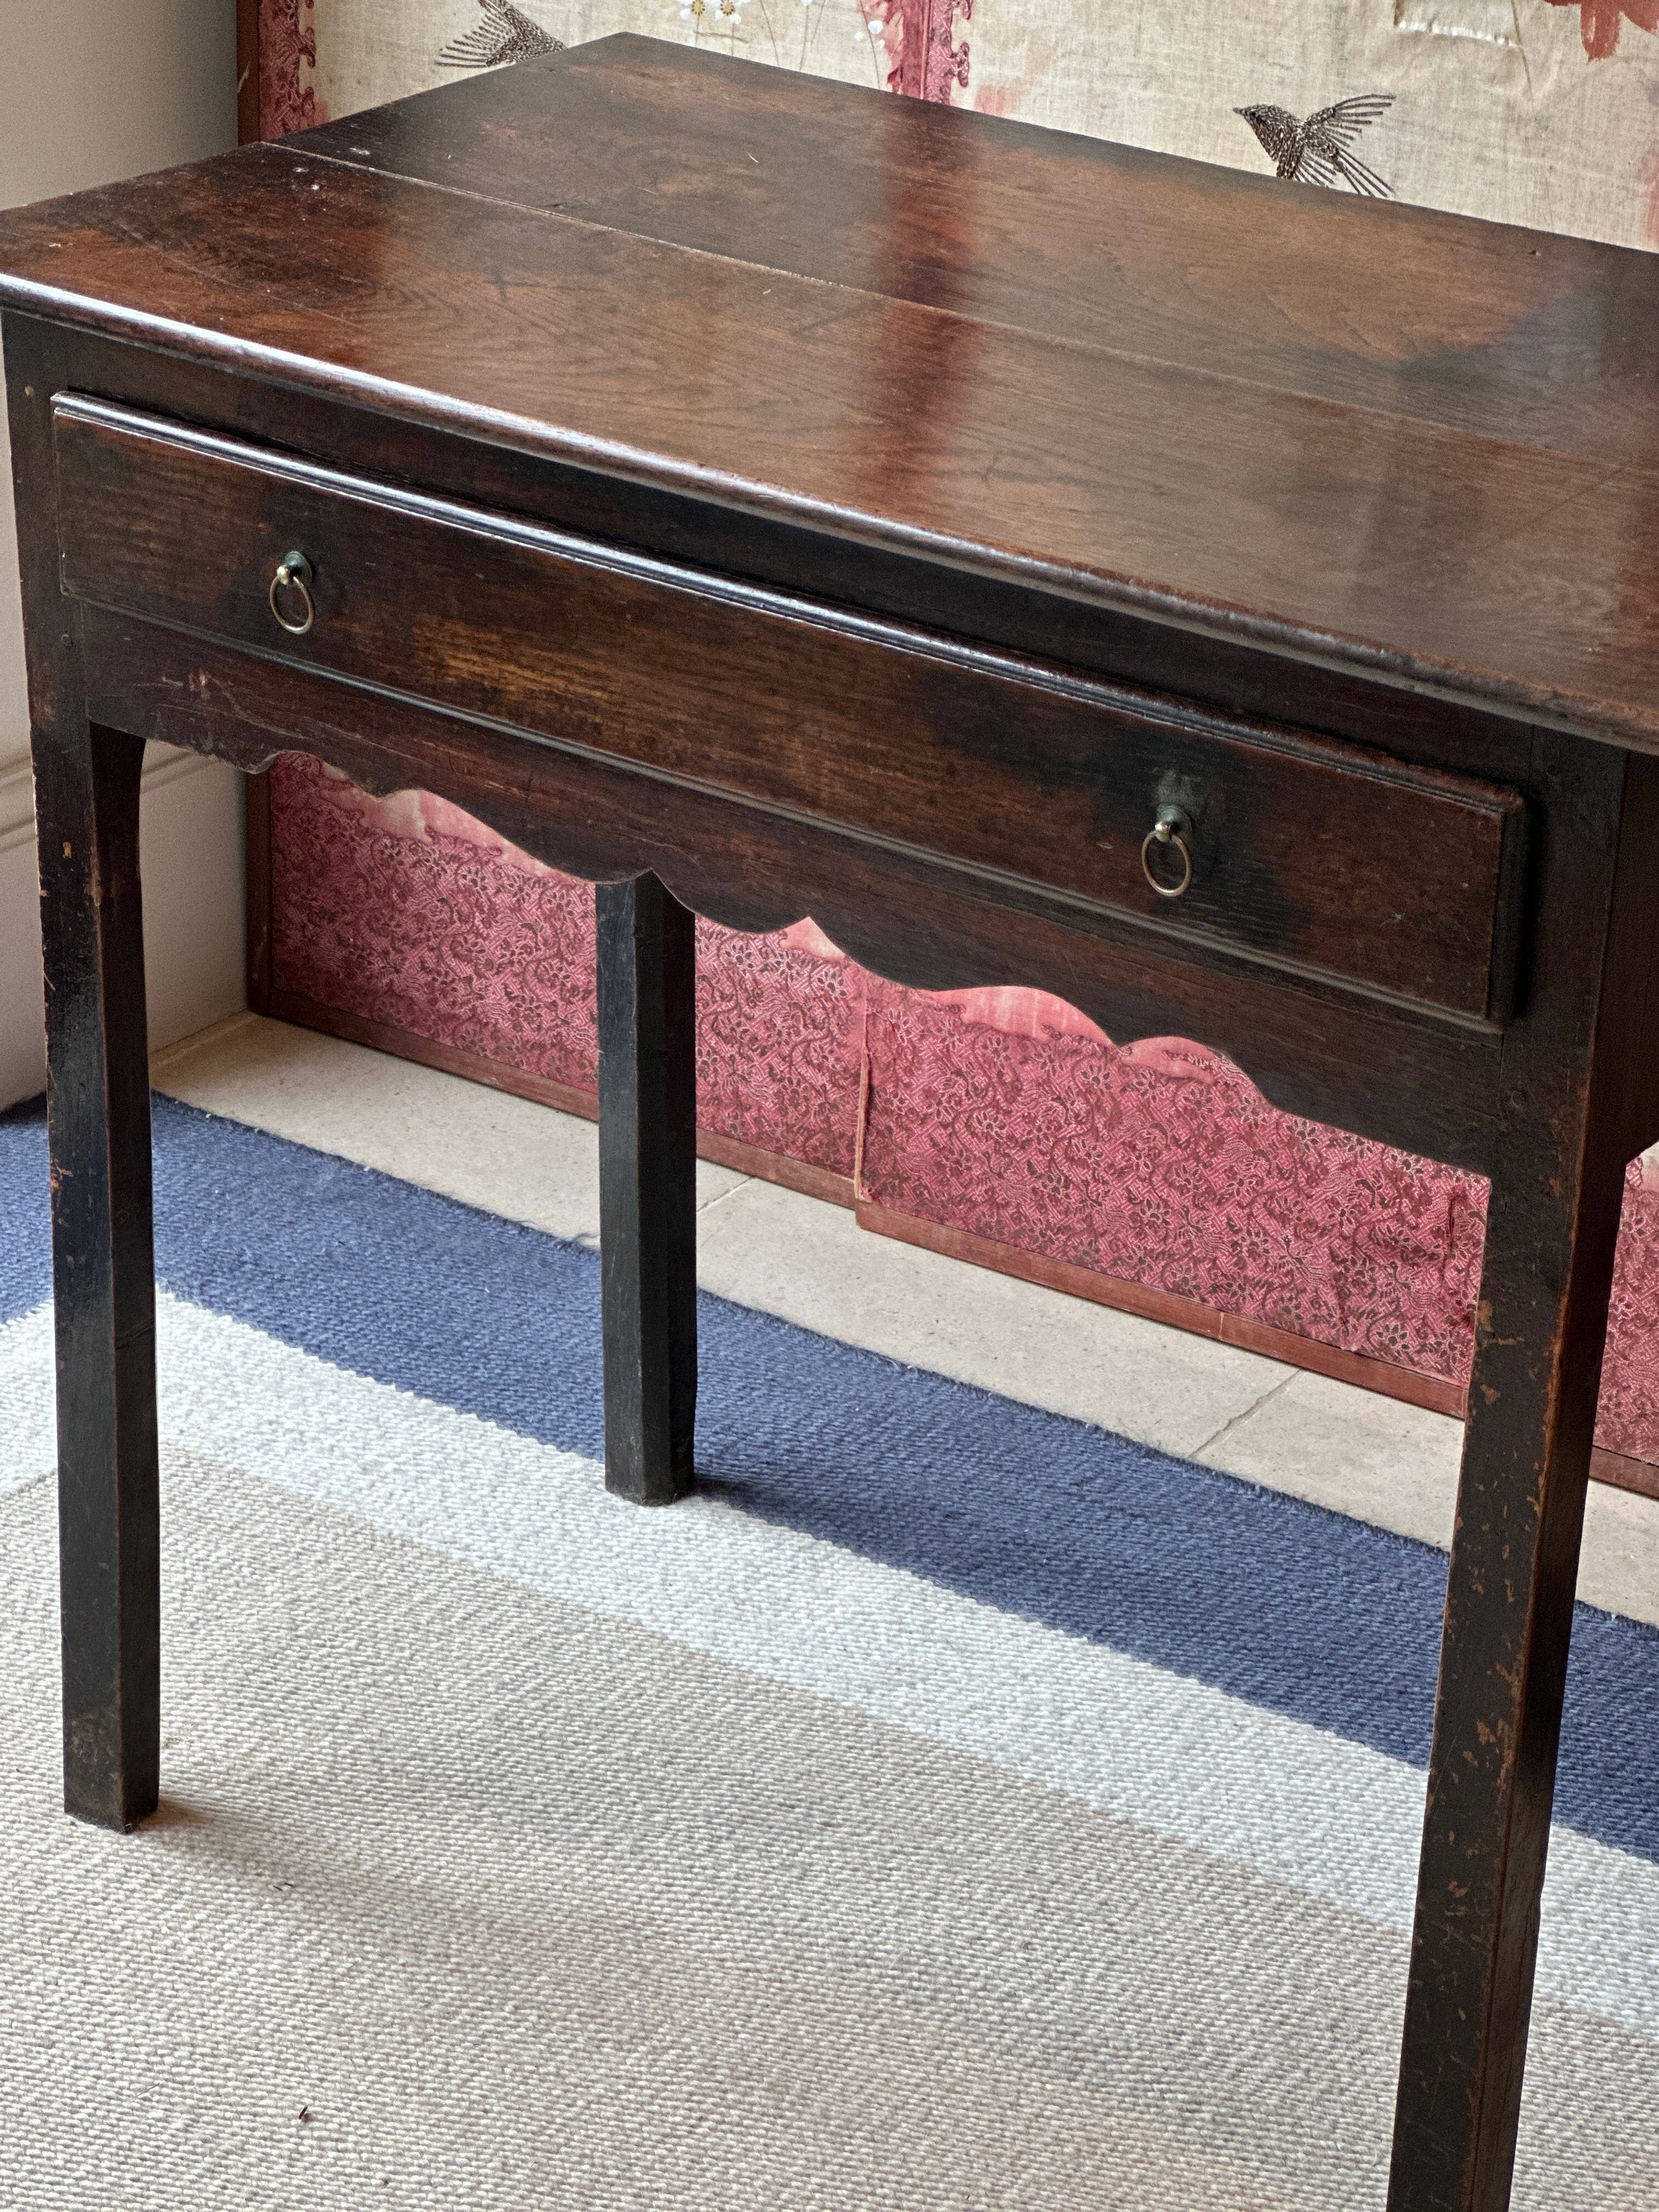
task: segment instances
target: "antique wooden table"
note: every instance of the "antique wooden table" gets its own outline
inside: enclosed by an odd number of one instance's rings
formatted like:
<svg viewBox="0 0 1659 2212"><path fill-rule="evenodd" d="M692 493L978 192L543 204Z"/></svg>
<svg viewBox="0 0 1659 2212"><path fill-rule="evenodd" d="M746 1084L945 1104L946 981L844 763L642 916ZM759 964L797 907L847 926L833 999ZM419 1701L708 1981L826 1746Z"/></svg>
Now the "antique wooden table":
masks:
<svg viewBox="0 0 1659 2212"><path fill-rule="evenodd" d="M158 1799L157 1524L149 1123L137 856L138 766L150 737L260 769L283 747L315 752L371 790L434 789L550 863L599 883L606 1474L629 1496L666 1501L690 1481L694 1405L692 910L754 930L811 915L861 962L922 987L1020 981L1061 993L1119 1039L1174 1031L1231 1052L1279 1104L1492 1176L1491 1213L1433 1741L1389 2200L1395 2212L1502 2207L1510 2187L1574 1584L1624 1165L1659 1133L1659 264L1642 255L1354 200L620 39L449 88L313 133L0 220L0 289L21 535L46 948L58 1374L67 1805L113 1827L138 1822Z"/></svg>

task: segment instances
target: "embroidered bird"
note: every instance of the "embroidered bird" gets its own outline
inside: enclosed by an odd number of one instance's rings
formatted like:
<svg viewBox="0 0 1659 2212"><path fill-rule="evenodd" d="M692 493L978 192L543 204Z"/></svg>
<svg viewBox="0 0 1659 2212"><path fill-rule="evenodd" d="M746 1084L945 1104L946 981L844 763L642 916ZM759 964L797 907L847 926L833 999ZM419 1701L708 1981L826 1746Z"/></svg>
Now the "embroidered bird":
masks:
<svg viewBox="0 0 1659 2212"><path fill-rule="evenodd" d="M439 66L484 69L520 61L528 57L562 51L564 46L508 0L478 0L484 21L441 49L436 58Z"/></svg>
<svg viewBox="0 0 1659 2212"><path fill-rule="evenodd" d="M1348 149L1360 131L1376 121L1392 104L1393 95L1376 94L1349 98L1299 120L1282 107L1270 105L1250 105L1233 110L1249 124L1266 153L1275 161L1278 178L1334 187L1340 179L1357 193L1370 197L1393 197L1392 187Z"/></svg>

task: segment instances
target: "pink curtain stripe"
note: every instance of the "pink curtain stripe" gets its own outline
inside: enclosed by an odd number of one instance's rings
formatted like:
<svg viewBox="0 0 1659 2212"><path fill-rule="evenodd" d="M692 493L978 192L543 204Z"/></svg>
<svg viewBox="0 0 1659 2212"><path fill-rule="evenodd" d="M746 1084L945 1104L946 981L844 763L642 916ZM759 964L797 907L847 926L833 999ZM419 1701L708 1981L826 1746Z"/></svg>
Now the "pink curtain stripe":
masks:
<svg viewBox="0 0 1659 2212"><path fill-rule="evenodd" d="M330 119L308 79L317 63L314 0L258 0L259 112L261 137L276 139Z"/></svg>

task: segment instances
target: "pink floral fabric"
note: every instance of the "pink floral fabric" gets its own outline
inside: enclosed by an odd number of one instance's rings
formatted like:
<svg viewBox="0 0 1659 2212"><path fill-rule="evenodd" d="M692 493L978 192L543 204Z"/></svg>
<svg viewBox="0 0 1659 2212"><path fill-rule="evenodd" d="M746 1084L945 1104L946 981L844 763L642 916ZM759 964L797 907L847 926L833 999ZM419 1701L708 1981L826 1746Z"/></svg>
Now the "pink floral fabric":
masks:
<svg viewBox="0 0 1659 2212"><path fill-rule="evenodd" d="M278 990L491 1060L572 1089L593 1091L597 1082L593 888L546 869L438 798L414 793L378 803L310 757L286 755L272 768L273 984ZM853 1174L863 1012L858 976L811 927L771 937L746 936L698 922L699 1108L705 1127L845 1177Z"/></svg>
<svg viewBox="0 0 1659 2212"><path fill-rule="evenodd" d="M1651 1157L1632 1164L1627 1179L1610 1316L1608 1346L1601 1392L1597 1440L1603 1449L1649 1462L1659 1462L1659 1161Z"/></svg>
<svg viewBox="0 0 1659 2212"><path fill-rule="evenodd" d="M1487 1197L1481 1179L1277 1111L1226 1059L1182 1040L1146 1041L1120 1050L1075 1009L1032 990L910 993L860 969L808 922L772 937L750 937L699 923L699 1118L719 1133L849 1176L860 1146L861 1194L881 1206L1429 1375L1467 1382ZM592 891L519 853L454 808L422 793L377 803L312 760L287 756L274 767L274 981L279 989L584 1091L595 1085ZM1619 1259L1598 1441L1626 1456L1659 1462L1659 1162L1632 1167Z"/></svg>
<svg viewBox="0 0 1659 2212"><path fill-rule="evenodd" d="M265 138L278 138L328 120L307 77L317 64L314 0L258 0L258 62L260 134Z"/></svg>
<svg viewBox="0 0 1659 2212"><path fill-rule="evenodd" d="M1486 1188L1479 1180L1275 1110L1232 1063L1188 1042L1157 1039L1120 1049L1079 1017L1050 1025L1037 993L1028 1029L988 1024L975 1006L931 1001L872 978L868 1038L871 1105L864 1152L865 1188L892 1208L1427 1374L1464 1378L1484 1236Z"/></svg>
<svg viewBox="0 0 1659 2212"><path fill-rule="evenodd" d="M957 21L966 22L972 14L972 0L864 0L866 21L882 28L884 48L888 60L887 87L896 94L945 104L969 83L970 49L968 40L957 40Z"/></svg>

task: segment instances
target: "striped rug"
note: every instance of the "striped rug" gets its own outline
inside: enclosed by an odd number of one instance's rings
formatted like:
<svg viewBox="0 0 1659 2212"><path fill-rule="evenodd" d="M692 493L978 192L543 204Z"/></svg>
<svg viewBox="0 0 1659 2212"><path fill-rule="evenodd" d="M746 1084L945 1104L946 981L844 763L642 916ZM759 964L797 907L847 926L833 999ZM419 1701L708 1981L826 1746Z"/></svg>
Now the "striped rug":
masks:
<svg viewBox="0 0 1659 2212"><path fill-rule="evenodd" d="M44 1130L37 1110L0 1120L0 2204L53 2207L408 2208L1103 2212L1347 2212L1382 2203L1444 1559L1401 1538L710 1298L702 1309L698 1495L653 1514L607 1498L600 1474L597 1254L163 1099L155 1101L166 1566L164 1808L140 1835L118 1839L64 1820L57 1808L50 1322ZM1539 2212L1654 2212L1659 2190L1659 1634L1580 1608L1516 2201Z"/></svg>

